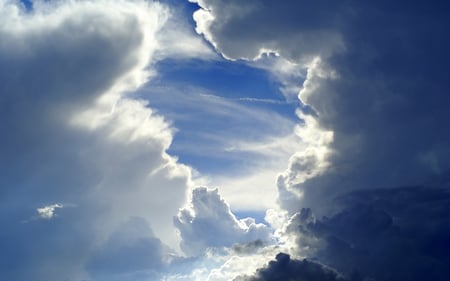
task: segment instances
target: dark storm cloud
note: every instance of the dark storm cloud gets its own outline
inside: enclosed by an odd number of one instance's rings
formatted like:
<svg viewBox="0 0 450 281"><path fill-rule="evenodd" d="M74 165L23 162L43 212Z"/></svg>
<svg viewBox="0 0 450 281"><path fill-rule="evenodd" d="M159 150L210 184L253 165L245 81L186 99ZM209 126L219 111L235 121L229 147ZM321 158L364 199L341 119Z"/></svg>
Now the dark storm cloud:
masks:
<svg viewBox="0 0 450 281"><path fill-rule="evenodd" d="M0 1L0 132L0 222L2 230L0 234L0 277L6 280L90 280L92 275L110 280L115 277L160 269L169 250L163 243L177 247L178 240L171 220L185 201L186 191L190 182L190 170L177 162L165 152L172 139L172 130L166 121L147 107L145 102L126 97L126 93L144 84L150 75L148 66L157 50L155 37L168 16L166 8L159 4L140 1L36 1L32 11L20 10L17 1ZM154 234L138 224L122 225L131 217L141 217L140 224L152 229ZM136 236L132 229L142 231L141 236ZM107 270L107 262L112 265L109 277ZM121 255L128 256L125 264Z"/></svg>
<svg viewBox="0 0 450 281"><path fill-rule="evenodd" d="M343 47L340 34L335 31L335 27L338 23L340 13L344 8L340 2L332 1L324 1L304 2L292 0L285 1L281 4L276 2L255 0L249 1L208 1L198 0L199 4L214 17L213 21L209 21L208 14L202 11L193 15L197 23L197 30L205 35L222 54L231 59L245 58L252 59L260 55L262 50L278 51L290 59L309 58L318 54L327 55Z"/></svg>
<svg viewBox="0 0 450 281"><path fill-rule="evenodd" d="M337 194L357 188L371 188L422 183L430 177L441 174L450 168L450 113L448 109L450 85L449 47L450 41L446 33L450 25L449 4L443 1L428 3L417 1L316 1L312 3L304 1L287 1L282 4L259 0L247 1L243 4L237 1L220 1L198 0L199 5L206 9L195 16L198 30L226 56L235 59L242 58L253 59L264 51L274 51L294 62L306 63L314 57L320 57L320 62L308 65L310 76L304 84L305 90L299 97L315 110L319 128L333 131L333 141L329 146L333 152L329 158L330 165L326 174L302 183L288 183L287 189L304 190L303 205L314 207L325 206L324 200L332 198ZM291 174L302 173L297 167L296 161L291 161Z"/></svg>
<svg viewBox="0 0 450 281"><path fill-rule="evenodd" d="M306 209L292 219L291 223L286 232L295 236L299 251L304 248L309 248L313 249L310 255L346 274L356 273L379 280L447 280L449 275L450 255L448 251L450 244L450 193L448 189L421 187L403 187L392 189L380 189L355 191L343 196L339 200L339 204L343 204L344 210L329 218L315 219L310 210Z"/></svg>
<svg viewBox="0 0 450 281"><path fill-rule="evenodd" d="M274 52L307 68L308 74L298 97L313 109L318 131L333 131L332 142L323 142L331 151L326 157L325 162L314 153L312 159L321 160L308 162L304 155L292 157L287 171L278 180L280 207L292 215L286 234L295 236L298 254L316 258L346 274L354 273L379 280L447 280L449 275L449 194L443 187L448 187L448 171L450 167L450 95L450 40L447 35L450 24L450 5L443 0L431 3L420 1L288 1L275 4L260 0L246 1L243 5L236 1L198 0L198 4L205 9L194 16L198 29L225 57L255 59L263 52ZM308 139L308 121L299 133L300 138ZM321 215L332 213L330 217L317 220L311 212ZM325 171L318 173L317 167L327 162ZM422 184L426 187L398 188ZM341 201L332 201L338 195L342 196Z"/></svg>
<svg viewBox="0 0 450 281"><path fill-rule="evenodd" d="M318 263L307 260L299 260L291 259L289 255L280 252L276 257L276 261L270 261L266 268L258 269L254 276L244 276L234 279L234 281L287 281L285 280L294 281L344 281L348 280L340 276L337 272Z"/></svg>

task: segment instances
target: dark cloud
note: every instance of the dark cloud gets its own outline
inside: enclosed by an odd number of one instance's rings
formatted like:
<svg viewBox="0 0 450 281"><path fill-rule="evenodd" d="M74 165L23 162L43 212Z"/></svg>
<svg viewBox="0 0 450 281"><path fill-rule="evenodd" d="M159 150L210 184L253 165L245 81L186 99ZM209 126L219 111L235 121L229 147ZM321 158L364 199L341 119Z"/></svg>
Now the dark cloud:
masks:
<svg viewBox="0 0 450 281"><path fill-rule="evenodd" d="M303 2L292 0L284 1L283 4L269 1L254 0L243 3L239 1L207 1L198 0L199 4L206 10L194 14L194 18L197 22L197 30L203 33L223 55L229 58L236 59L240 58L251 59L258 57L263 50L270 50L278 52L291 59L306 59L319 54L326 56L343 47L341 36L335 29L339 21L339 16L344 7L340 2L328 1ZM208 14L215 18L210 22Z"/></svg>
<svg viewBox="0 0 450 281"><path fill-rule="evenodd" d="M198 29L225 55L234 59L242 58L253 59L263 50L276 51L282 56L307 67L309 74L305 82L300 98L315 110L318 127L333 132L333 142L327 145L333 153L328 156L329 165L327 172L303 182L287 182L287 191L294 189L303 194L302 205L313 207L317 211L333 206L327 201L337 194L358 188L371 188L417 184L425 182L430 177L440 175L450 168L450 130L449 126L450 114L448 110L450 83L449 53L450 41L446 35L450 23L449 4L443 0L431 4L419 1L326 1L287 1L282 4L260 0L246 1L245 6L234 2L199 0L199 6L206 8L195 17ZM291 160L289 174L302 174L303 157ZM313 57L320 57L320 63L304 63L313 61ZM299 133L300 137L307 135L307 129Z"/></svg>
<svg viewBox="0 0 450 281"><path fill-rule="evenodd" d="M244 276L234 279L234 281L288 281L286 280L295 281L344 281L348 280L341 276L335 271L321 264L304 259L305 260L299 260L291 259L289 255L280 252L276 257L276 261L270 261L266 268L258 269L254 276Z"/></svg>
<svg viewBox="0 0 450 281"><path fill-rule="evenodd" d="M339 204L343 204L343 210L335 215L318 220L313 218L311 211L306 209L292 219L290 225L287 229L287 233L295 236L301 254L303 248L314 248L310 255L346 274L357 272L364 276L380 280L447 280L449 275L450 255L447 249L450 247L450 191L440 188L422 187L406 187L391 189L362 190L349 193L339 199Z"/></svg>
<svg viewBox="0 0 450 281"><path fill-rule="evenodd" d="M262 248L264 247L266 243L262 240L261 239L257 239L257 240L242 244L236 244L232 246L232 251L237 254L247 254L256 252L257 250Z"/></svg>

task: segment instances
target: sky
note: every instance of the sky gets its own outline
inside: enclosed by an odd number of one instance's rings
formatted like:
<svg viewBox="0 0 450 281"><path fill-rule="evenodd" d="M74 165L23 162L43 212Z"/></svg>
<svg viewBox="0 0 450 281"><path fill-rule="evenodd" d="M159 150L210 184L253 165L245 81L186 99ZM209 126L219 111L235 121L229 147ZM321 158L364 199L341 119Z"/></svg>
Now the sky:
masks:
<svg viewBox="0 0 450 281"><path fill-rule="evenodd" d="M181 0L0 0L0 279L15 281L344 281L448 280L450 275L450 75L450 5L443 1L360 1Z"/></svg>

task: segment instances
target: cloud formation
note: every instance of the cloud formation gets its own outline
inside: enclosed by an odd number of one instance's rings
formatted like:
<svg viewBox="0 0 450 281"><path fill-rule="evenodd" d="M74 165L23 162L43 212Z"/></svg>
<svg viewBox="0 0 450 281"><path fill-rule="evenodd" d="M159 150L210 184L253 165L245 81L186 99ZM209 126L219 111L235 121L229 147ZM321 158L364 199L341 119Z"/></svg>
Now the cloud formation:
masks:
<svg viewBox="0 0 450 281"><path fill-rule="evenodd" d="M377 280L422 280L426 279L443 280L448 279L450 257L446 249L450 243L448 209L450 197L448 189L440 189L427 186L402 187L391 189L358 190L342 196L338 202L344 206L342 211L332 216L319 219L315 219L310 209L305 209L300 213L292 218L284 234L295 240L297 254L313 257L349 275L356 275Z"/></svg>
<svg viewBox="0 0 450 281"><path fill-rule="evenodd" d="M231 247L235 244L240 244L259 241L269 244L273 243L272 231L265 224L256 223L254 219L248 218L238 220L231 211L229 206L220 196L217 189L211 190L201 187L193 190L190 206L181 210L178 215L174 220L176 226L179 230L182 238L181 247L186 254L191 255L199 255L205 252L209 248Z"/></svg>
<svg viewBox="0 0 450 281"><path fill-rule="evenodd" d="M262 60L265 54L275 54L304 69L307 74L298 96L303 105L299 109L300 124L298 134L309 146L292 157L287 170L278 179L278 186L280 210L270 211L266 217L273 226L281 227L287 222L286 232L297 237L292 249L297 255L314 257L348 274L354 269L376 280L398 280L445 279L448 273L444 265L448 263L448 257L433 246L433 240L445 247L448 241L440 239L447 234L446 217L440 210L446 208L438 202L436 209L431 207L438 196L446 203L447 193L438 188L448 187L450 140L448 120L449 65L442 62L448 61L450 42L445 36L449 20L447 3L441 2L430 5L421 2L317 1L310 3L299 1L287 1L282 5L260 0L247 1L243 4L232 1L197 0L201 9L194 14L198 33L204 35L224 57L231 59ZM332 199L356 189L363 190L353 194L345 204L338 204ZM426 188L400 188L398 187L425 184ZM433 214L421 209L424 205L433 210ZM319 217L326 214L328 219L315 219L313 212ZM389 189L378 190L381 186ZM312 207L312 211L302 207ZM426 214L426 218L416 214Z"/></svg>
<svg viewBox="0 0 450 281"><path fill-rule="evenodd" d="M167 7L161 4L142 1L62 1L58 2L34 1L32 10L26 10L14 1L0 1L0 110L2 138L0 144L1 223L3 229L9 229L0 235L2 277L11 280L87 280L95 277L100 280L114 280L126 276L140 280L139 274L163 269L166 257L178 249L179 239L171 219L186 202L188 191L192 186L190 169L166 153L173 136L173 130L168 122L149 107L147 102L127 96L148 81L154 71L151 66L156 59L162 59L158 36L171 15ZM61 204L47 205L47 202L69 202L78 208L61 208ZM37 211L44 220L23 221ZM109 263L115 265L109 272L104 267ZM188 52L182 48L178 48L172 52ZM58 219L53 219L58 207Z"/></svg>
<svg viewBox="0 0 450 281"><path fill-rule="evenodd" d="M50 205L41 207L36 209L37 212L39 217L45 219L52 219L55 215L55 210L58 208L63 208L63 205L61 204L57 203Z"/></svg>
<svg viewBox="0 0 450 281"><path fill-rule="evenodd" d="M200 0L196 2L203 8L194 15L198 32L202 34L225 56L232 59L257 59L262 52L274 52L308 70L309 74L299 94L300 100L314 110L317 127L333 133L333 142L328 143L329 150L333 152L328 161L331 165L326 174L301 184L291 183L288 188L304 194L303 202L309 206L319 206L324 198L332 198L340 192L358 188L369 188L419 183L444 172L449 168L448 157L448 111L443 105L449 101L445 91L450 88L446 77L448 66L442 63L448 56L449 40L443 40L444 26L448 25L448 17L442 12L448 9L447 4L425 5L418 2L400 2L396 3L357 1L317 1L313 4L291 1L279 5L260 0L248 1L243 5L233 2ZM304 168L299 161L299 169L295 169L296 163L290 163L292 173L304 173Z"/></svg>

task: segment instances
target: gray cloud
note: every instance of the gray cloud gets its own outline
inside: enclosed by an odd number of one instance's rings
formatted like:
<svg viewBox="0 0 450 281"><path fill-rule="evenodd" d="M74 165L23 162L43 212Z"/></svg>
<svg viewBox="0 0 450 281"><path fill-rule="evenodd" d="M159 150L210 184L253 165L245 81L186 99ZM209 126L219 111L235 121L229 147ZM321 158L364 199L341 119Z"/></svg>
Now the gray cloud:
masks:
<svg viewBox="0 0 450 281"><path fill-rule="evenodd" d="M265 52L276 52L291 59L305 61L317 55L328 56L335 52L344 48L341 36L334 27L339 24L339 12L345 8L333 1L315 1L315 3L294 1L286 1L281 4L268 1L254 0L243 3L239 1L218 1L198 0L198 4L204 9L197 11L194 15L197 25L197 31L205 36L225 57L233 59L255 59Z"/></svg>
<svg viewBox="0 0 450 281"><path fill-rule="evenodd" d="M290 220L285 231L295 237L296 254L315 258L347 274L355 273L379 280L445 280L448 275L448 255L441 250L448 246L447 207L448 192L439 188L448 186L448 179L450 144L448 98L450 69L448 64L450 41L445 35L449 25L448 4L444 2L429 3L405 1L316 1L312 4L301 1L290 1L274 4L269 1L247 1L243 6L231 1L198 0L198 4L204 9L194 16L197 23L197 31L202 34L227 58L257 60L262 52L274 52L306 69L308 73L298 96L308 109L300 108L298 115L302 120L297 133L311 148L292 157L287 170L278 179L280 209L278 214L271 212L269 217L280 227L280 221ZM329 218L317 219L304 207L310 207L319 218L326 214ZM347 194L340 203L332 200L341 194ZM425 183L426 187L398 188ZM316 136L326 136L328 132L332 134L327 140ZM349 190L361 189L349 195Z"/></svg>
<svg viewBox="0 0 450 281"><path fill-rule="evenodd" d="M166 7L159 4L140 1L88 1L36 2L33 11L23 11L12 1L0 1L0 112L2 137L0 141L0 200L1 206L0 221L4 230L0 236L2 277L11 280L89 280L94 276L108 280L121 276L144 275L159 267L163 268L164 259L171 251L166 244L177 250L179 239L171 219L186 200L187 190L192 186L190 168L180 164L166 152L172 140L172 127L145 103L125 95L147 82L152 70L149 66L158 47L156 36L169 15ZM60 208L47 202L69 202L77 208ZM136 237L133 229L153 229L143 237ZM36 214L36 209L40 210L40 216L53 219L23 221ZM123 224L131 217L139 217L143 221L138 224ZM115 265L109 277L104 265L109 262ZM125 265L122 254L129 256Z"/></svg>
<svg viewBox="0 0 450 281"><path fill-rule="evenodd" d="M295 237L299 253L314 257L348 274L357 274L377 280L446 280L449 273L448 266L450 259L447 249L450 242L448 238L450 233L448 211L450 197L448 189L442 189L418 186L419 187L401 187L393 189L379 189L354 191L340 197L339 203L344 206L342 211L330 217L315 219L310 210L305 209L291 219L290 224L286 229L286 234ZM309 248L309 252L304 251Z"/></svg>
<svg viewBox="0 0 450 281"><path fill-rule="evenodd" d="M197 3L205 9L195 16L198 30L227 57L255 59L261 50L272 51L308 69L309 76L304 83L299 98L314 109L318 128L333 132L333 142L326 145L333 153L327 156L330 165L327 173L300 183L287 182L287 189L303 193L303 206L325 206L323 200L332 198L340 192L358 188L369 188L420 183L431 177L444 173L449 167L449 133L448 127L449 113L446 107L448 100L446 93L450 86L447 79L449 68L443 61L447 61L449 40L444 39L445 29L448 25L447 4L441 2L430 6L419 2L402 2L390 3L385 1L374 3L366 1L317 1L313 4L294 1L274 4L269 1L248 1L243 5L232 2L202 0ZM292 161L288 172L301 174L304 160L299 158L300 162ZM301 138L309 132L299 132Z"/></svg>
<svg viewBox="0 0 450 281"><path fill-rule="evenodd" d="M289 255L282 253L278 253L275 261L270 261L267 267L259 269L254 276L242 276L233 280L236 281L282 281L286 280L299 281L343 281L347 280L339 275L337 272L318 263L304 259L305 260L299 260L291 259Z"/></svg>

